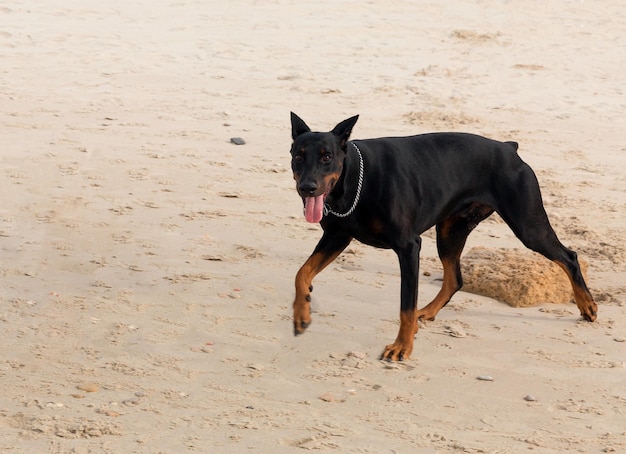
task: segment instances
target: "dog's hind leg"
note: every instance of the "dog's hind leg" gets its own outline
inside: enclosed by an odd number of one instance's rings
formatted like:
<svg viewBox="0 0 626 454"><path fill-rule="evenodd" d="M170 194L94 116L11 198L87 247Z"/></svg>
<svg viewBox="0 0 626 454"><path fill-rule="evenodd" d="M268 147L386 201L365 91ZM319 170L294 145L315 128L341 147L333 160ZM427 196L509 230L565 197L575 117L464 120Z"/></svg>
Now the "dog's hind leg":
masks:
<svg viewBox="0 0 626 454"><path fill-rule="evenodd" d="M528 167L523 175L525 177L514 183L515 191L509 191L505 203L501 203L498 212L513 231L526 247L545 256L559 265L566 273L572 285L575 301L583 318L588 321L594 321L597 317L597 307L583 277L577 257L575 252L567 248L560 242L549 221L543 205L539 187L533 171Z"/></svg>
<svg viewBox="0 0 626 454"><path fill-rule="evenodd" d="M418 311L416 319L434 320L438 312L449 302L451 298L463 285L460 264L460 257L468 236L473 229L494 211L490 206L474 202L457 214L442 221L436 226L438 251L443 267L443 284L436 297L427 305Z"/></svg>
<svg viewBox="0 0 626 454"><path fill-rule="evenodd" d="M299 270L296 275L295 282L295 288L296 292L293 305L294 315L294 335L302 334L311 322L310 307L312 284L314 277L322 271L327 266L348 246L352 239L349 235L341 233L330 234L324 233L311 256L306 261Z"/></svg>
<svg viewBox="0 0 626 454"><path fill-rule="evenodd" d="M573 289L575 301L583 318L588 321L594 321L597 317L597 306L587 286L581 271L576 252L567 248L559 241L546 216L545 218L539 217L524 223L526 228L516 228L514 231L523 244L530 249L543 255L558 264L566 273L571 283ZM528 223L533 223L532 227L528 228ZM511 222L505 218L505 221L511 225Z"/></svg>

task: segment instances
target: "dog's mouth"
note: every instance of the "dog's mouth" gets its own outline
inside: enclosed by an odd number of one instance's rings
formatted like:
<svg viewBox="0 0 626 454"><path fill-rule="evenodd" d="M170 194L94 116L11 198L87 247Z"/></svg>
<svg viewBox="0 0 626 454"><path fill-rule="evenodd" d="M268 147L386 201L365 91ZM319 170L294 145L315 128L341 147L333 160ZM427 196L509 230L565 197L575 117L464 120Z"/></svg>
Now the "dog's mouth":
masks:
<svg viewBox="0 0 626 454"><path fill-rule="evenodd" d="M325 200L329 193L332 187L332 184L330 184L323 193L317 196L303 196L304 209L303 210L305 218L309 223L318 223L323 219Z"/></svg>

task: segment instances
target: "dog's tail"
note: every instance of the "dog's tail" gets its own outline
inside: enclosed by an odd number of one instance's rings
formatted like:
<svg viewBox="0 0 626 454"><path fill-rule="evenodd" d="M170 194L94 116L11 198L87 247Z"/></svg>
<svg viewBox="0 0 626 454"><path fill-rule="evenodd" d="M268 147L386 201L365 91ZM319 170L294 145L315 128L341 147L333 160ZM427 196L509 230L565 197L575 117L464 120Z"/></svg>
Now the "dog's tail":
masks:
<svg viewBox="0 0 626 454"><path fill-rule="evenodd" d="M516 153L519 147L519 144L517 142L511 141L506 141L505 143L511 146Z"/></svg>

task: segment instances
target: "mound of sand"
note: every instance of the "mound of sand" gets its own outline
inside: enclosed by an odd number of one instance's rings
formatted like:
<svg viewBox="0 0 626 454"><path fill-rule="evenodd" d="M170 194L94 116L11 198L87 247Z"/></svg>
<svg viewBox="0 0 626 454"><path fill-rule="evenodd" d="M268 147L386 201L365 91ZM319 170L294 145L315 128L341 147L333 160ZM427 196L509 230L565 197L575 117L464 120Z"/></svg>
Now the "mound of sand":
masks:
<svg viewBox="0 0 626 454"><path fill-rule="evenodd" d="M539 254L530 251L514 249L494 249L479 247L471 249L462 259L463 291L490 297L506 303L514 307L527 307L545 303L569 303L573 301L573 292L567 275L559 266ZM588 264L585 261L579 260L583 274L586 278Z"/></svg>

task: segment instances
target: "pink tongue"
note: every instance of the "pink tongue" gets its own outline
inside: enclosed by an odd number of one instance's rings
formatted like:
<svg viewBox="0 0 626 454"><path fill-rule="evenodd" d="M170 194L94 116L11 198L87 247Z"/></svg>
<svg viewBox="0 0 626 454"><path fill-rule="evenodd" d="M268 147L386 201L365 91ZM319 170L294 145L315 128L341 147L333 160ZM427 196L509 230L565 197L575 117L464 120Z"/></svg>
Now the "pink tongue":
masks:
<svg viewBox="0 0 626 454"><path fill-rule="evenodd" d="M316 197L305 197L305 208L304 212L306 220L310 223L316 223L320 222L323 216L324 201L324 197L325 196L321 195Z"/></svg>

